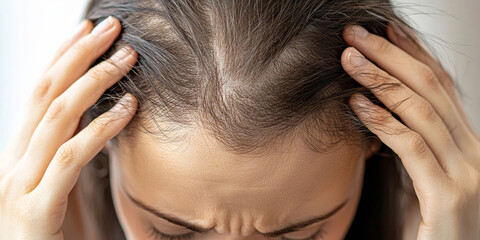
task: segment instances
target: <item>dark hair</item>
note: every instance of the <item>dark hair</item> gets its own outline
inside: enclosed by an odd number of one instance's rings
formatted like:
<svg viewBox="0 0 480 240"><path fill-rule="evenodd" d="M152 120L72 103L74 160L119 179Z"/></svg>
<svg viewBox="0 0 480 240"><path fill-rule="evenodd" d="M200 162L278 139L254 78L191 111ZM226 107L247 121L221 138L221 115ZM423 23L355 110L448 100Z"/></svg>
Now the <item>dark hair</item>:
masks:
<svg viewBox="0 0 480 240"><path fill-rule="evenodd" d="M129 45L139 53L138 62L124 78L108 90L96 104L84 114L85 124L106 111L126 92L132 93L138 100L138 112L121 134L127 137L139 130L146 130L143 124L150 119L167 123L171 128L162 128L158 125L158 132L148 132L157 136L160 141L172 141L182 139L184 135L166 137L168 133L179 133L178 129L187 129L198 124L204 128L230 151L238 153L257 153L293 134L300 137L315 151L324 151L342 141L366 147L374 140L378 140L359 120L348 104L349 97L356 92L362 92L374 102L384 107L368 90L357 83L342 69L340 55L347 46L342 37L343 28L349 24L360 24L376 35L386 37L386 23L407 26L395 13L388 0L250 0L240 1L218 0L156 0L124 1L91 0L84 16L96 24L110 15L119 19L124 29L114 44L96 63L106 59L122 46ZM346 239L401 239L402 218L399 197L403 190L400 174L404 171L397 156L386 145L367 162L364 187L357 213ZM124 239L113 208L108 179L108 156L101 152L82 172L80 184L84 200L89 203L91 216L88 220L103 239ZM331 142L320 141L319 135L330 137Z"/></svg>

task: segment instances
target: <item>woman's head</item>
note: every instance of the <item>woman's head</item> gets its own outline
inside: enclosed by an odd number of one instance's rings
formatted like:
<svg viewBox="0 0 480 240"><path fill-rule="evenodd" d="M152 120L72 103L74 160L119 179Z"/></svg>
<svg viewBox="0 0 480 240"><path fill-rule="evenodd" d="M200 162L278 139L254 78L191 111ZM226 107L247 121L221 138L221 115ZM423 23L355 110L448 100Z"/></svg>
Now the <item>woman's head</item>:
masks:
<svg viewBox="0 0 480 240"><path fill-rule="evenodd" d="M324 239L339 239L344 236L354 216L361 192L365 161L380 146L347 105L348 99L353 92L366 90L352 80L341 67L340 56L346 45L341 36L347 24L360 24L376 34L385 35L386 22L400 23L388 1L375 0L245 1L170 1L166 0L122 1L91 0L85 17L97 22L110 15L118 17L124 29L116 44L103 57L107 57L122 45L131 45L139 54L138 63L126 77L108 91L98 103L85 114L92 119L111 107L117 98L127 92L134 94L139 102L137 114L132 121L108 146L113 197L119 219L127 235L141 239L150 234L153 227L167 234L176 235L193 232L193 227L180 227L173 219L169 222L144 209L150 208L201 227L214 229L206 233L195 235L193 239L224 239L228 236L243 236L247 239L265 239L255 231L269 232L334 211L328 219L283 236L293 239L307 238L321 228L327 232Z"/></svg>
<svg viewBox="0 0 480 240"><path fill-rule="evenodd" d="M213 228L210 232L196 235L194 239L227 239L227 236L244 236L236 239L267 239L255 231L265 233L274 232L293 224L307 221L315 217L333 215L327 219L292 233L284 232L283 236L293 239L306 239L322 226L325 230L327 239L340 239L346 231L354 215L361 191L364 162L367 152L347 144L342 144L328 152L320 153L314 152L296 136L285 143L266 152L262 156L254 155L241 155L226 151L202 129L198 128L190 132L188 137L182 143L161 143L144 132L132 139L126 140L120 138L118 143L110 146L111 169L111 178L114 200L119 218L128 237L144 239L151 233L152 227L170 235L180 235L195 232L190 229L167 221L146 210L144 206L193 225L208 229Z"/></svg>

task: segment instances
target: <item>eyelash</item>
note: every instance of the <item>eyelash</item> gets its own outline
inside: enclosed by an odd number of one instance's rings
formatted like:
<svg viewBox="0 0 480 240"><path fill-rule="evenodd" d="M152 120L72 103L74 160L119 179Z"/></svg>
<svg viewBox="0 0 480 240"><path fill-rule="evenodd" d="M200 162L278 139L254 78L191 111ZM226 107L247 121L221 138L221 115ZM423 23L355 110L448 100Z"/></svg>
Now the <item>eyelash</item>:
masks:
<svg viewBox="0 0 480 240"><path fill-rule="evenodd" d="M160 232L153 227L152 226L150 236L153 236L155 240L188 240L193 239L194 232L193 234L193 232L182 235L168 235Z"/></svg>
<svg viewBox="0 0 480 240"><path fill-rule="evenodd" d="M153 236L155 240L189 240L193 239L194 232L190 233L189 233L182 235L175 235L177 236L172 235L168 235L160 232L153 227L152 226L150 236ZM305 239L297 239L300 240L315 240L319 237L321 238L319 239L324 239L324 234L327 232L323 229L321 228L311 236ZM290 239L283 236L282 235L282 240L297 240L295 239Z"/></svg>
<svg viewBox="0 0 480 240"><path fill-rule="evenodd" d="M326 231L323 229L321 228L311 236L305 239L298 239L299 240L317 240L318 237L320 237L320 239L324 239L324 234L326 234ZM282 235L282 240L297 240L297 239L293 239L287 238L283 236Z"/></svg>

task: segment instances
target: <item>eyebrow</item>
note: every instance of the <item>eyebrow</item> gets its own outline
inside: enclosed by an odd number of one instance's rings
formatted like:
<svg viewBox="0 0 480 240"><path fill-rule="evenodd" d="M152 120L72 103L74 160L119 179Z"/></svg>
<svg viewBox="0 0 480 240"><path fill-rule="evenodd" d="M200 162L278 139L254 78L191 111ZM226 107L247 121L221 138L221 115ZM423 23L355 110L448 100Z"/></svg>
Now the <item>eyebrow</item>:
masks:
<svg viewBox="0 0 480 240"><path fill-rule="evenodd" d="M130 195L122 185L122 189L133 203L139 207L151 213L156 216L174 224L181 226L198 233L204 233L210 231L216 227L206 228L193 224L167 213L158 210L143 203L139 200L134 198L131 194ZM350 199L348 198L339 205L332 210L325 214L320 215L307 220L302 221L298 223L292 224L279 230L272 231L267 233L256 232L266 237L276 237L287 233L294 232L318 222L328 219L336 213L343 208Z"/></svg>

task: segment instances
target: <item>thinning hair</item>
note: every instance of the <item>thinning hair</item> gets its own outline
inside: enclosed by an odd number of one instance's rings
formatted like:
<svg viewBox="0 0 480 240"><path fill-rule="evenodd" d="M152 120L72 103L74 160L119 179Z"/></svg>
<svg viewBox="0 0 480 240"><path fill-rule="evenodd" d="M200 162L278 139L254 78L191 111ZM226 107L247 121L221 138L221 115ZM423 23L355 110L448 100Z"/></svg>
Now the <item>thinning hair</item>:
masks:
<svg viewBox="0 0 480 240"><path fill-rule="evenodd" d="M129 45L139 53L138 62L130 73L105 93L101 100L86 114L93 118L109 109L117 99L127 92L133 93L139 102L137 114L125 130L123 136L130 136L140 129L156 135L160 141L182 140L189 133L188 129L202 127L227 149L237 153L258 152L291 136L300 136L311 149L320 152L341 141L348 141L353 144L366 137L372 135L359 120L348 105L348 98L355 92L362 92L374 99L369 92L344 72L339 58L347 46L342 37L343 28L349 24L361 24L372 32L384 36L387 22L401 23L388 1L370 0L358 1L348 0L336 1L318 0L296 1L292 0L236 1L213 0L205 1L168 0L114 1L95 0L90 3L86 16L96 23L110 15L117 17L122 23L123 31L114 46L100 60L107 58L123 45Z"/></svg>
<svg viewBox="0 0 480 240"><path fill-rule="evenodd" d="M130 137L142 130L158 137L159 141L179 141L188 135L190 129L202 127L228 150L237 153L257 153L292 136L299 136L315 151L324 151L342 141L368 147L368 140L376 138L362 123L348 105L348 99L354 92L362 92L375 103L384 107L367 89L356 82L342 69L340 58L347 46L342 36L345 26L358 23L374 34L386 37L386 24L405 25L388 0L157 0L91 0L84 15L96 24L112 14L122 22L122 32L111 48L91 66L106 59L123 46L129 45L139 53L138 61L130 72L103 95L98 102L84 114L85 124L109 109L126 93L131 93L138 99L138 112L119 136ZM397 169L398 157L384 145L380 154L367 161L364 189L357 214L347 237L377 239L400 239L401 216L397 201L400 187L399 173ZM82 172L81 181L84 201L91 203L89 207L92 218L88 218L102 239L120 239L124 237L114 212L108 181L108 157L101 152Z"/></svg>

